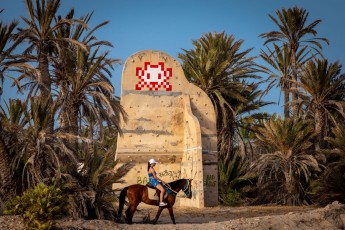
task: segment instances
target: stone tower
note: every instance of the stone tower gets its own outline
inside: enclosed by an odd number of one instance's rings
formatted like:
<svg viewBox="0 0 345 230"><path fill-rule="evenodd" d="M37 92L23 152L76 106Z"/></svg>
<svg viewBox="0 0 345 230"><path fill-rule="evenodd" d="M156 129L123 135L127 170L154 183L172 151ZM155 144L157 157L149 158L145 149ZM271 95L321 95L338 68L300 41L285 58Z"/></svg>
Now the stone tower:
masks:
<svg viewBox="0 0 345 230"><path fill-rule="evenodd" d="M121 162L134 161L135 165L125 178L126 184L121 184L121 188L131 184L144 184L148 183L147 172L147 163L149 159L154 158L159 162L155 168L159 177L168 182L183 178L193 178L192 186L193 196L190 200L178 195L177 205L197 207L214 206L218 204L217 148L216 119L213 105L208 96L199 88L193 84L188 82L179 62L164 52L148 50L136 53L128 58L123 68L122 79L121 104L128 115L128 121L121 124L123 135L118 137L116 159Z"/></svg>

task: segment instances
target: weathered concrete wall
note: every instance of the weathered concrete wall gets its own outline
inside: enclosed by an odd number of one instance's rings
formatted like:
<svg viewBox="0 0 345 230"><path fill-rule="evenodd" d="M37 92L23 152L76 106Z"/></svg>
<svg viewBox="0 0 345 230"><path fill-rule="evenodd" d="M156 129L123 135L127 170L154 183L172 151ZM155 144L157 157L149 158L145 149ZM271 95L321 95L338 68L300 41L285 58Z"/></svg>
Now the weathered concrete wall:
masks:
<svg viewBox="0 0 345 230"><path fill-rule="evenodd" d="M179 205L196 207L213 206L218 204L217 158L216 119L213 106L207 95L200 89L187 81L179 62L167 54L160 51L141 51L129 57L126 62L123 70L122 79L121 103L128 115L128 121L121 124L123 136L119 136L116 157L120 162L133 161L137 164L125 178L126 182L123 186L138 183L147 184L147 162L150 158L154 158L161 163L155 167L159 177L168 182L183 178L193 178L192 188L193 192L192 199L179 198L177 202Z"/></svg>

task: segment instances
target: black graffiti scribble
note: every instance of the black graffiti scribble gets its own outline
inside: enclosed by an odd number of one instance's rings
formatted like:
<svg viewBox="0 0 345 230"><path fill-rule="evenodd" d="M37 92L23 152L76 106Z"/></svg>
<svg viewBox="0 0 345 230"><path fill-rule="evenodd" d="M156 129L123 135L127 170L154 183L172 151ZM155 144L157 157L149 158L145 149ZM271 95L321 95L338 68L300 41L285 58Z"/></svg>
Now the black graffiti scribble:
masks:
<svg viewBox="0 0 345 230"><path fill-rule="evenodd" d="M160 177L168 177L174 180L177 179L179 179L181 175L181 171L180 170L176 171L170 171L166 170L162 172L161 172L158 173L159 178Z"/></svg>
<svg viewBox="0 0 345 230"><path fill-rule="evenodd" d="M215 187L217 182L216 181L215 175L206 175L206 179L204 181L204 186L211 187Z"/></svg>

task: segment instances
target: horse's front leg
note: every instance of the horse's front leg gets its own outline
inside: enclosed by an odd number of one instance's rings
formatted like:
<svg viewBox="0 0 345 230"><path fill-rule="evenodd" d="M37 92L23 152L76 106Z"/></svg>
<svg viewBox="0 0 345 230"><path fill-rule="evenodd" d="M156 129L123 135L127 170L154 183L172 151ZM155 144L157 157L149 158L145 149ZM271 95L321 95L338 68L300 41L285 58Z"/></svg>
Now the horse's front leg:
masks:
<svg viewBox="0 0 345 230"><path fill-rule="evenodd" d="M159 207L158 211L157 212L156 216L153 222L154 226L156 224L162 211L163 211L164 207Z"/></svg>
<svg viewBox="0 0 345 230"><path fill-rule="evenodd" d="M168 209L171 219L174 225L175 224L176 224L173 211L173 207L169 207Z"/></svg>

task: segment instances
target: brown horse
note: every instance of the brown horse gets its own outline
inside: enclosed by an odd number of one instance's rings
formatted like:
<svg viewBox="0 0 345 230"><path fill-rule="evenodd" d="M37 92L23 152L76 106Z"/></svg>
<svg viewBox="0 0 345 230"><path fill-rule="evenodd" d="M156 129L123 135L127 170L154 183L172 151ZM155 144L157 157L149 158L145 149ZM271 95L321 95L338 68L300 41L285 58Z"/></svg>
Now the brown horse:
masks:
<svg viewBox="0 0 345 230"><path fill-rule="evenodd" d="M126 196L128 197L128 201L129 205L127 210L125 211L126 215L126 222L130 224L132 223L132 219L137 207L139 203L143 202L150 205L158 206L159 202L158 200L153 200L149 199L148 192L148 187L144 185L136 184L123 188L120 194L119 203L118 216L119 220L121 218ZM175 202L177 193L182 190L188 198L192 198L191 183L192 179L180 179L164 185L167 194L168 194L164 200L167 204L167 206L160 206L153 222L155 225L160 215L164 208L168 209L173 224L176 224L173 212L173 206ZM160 190L156 189L158 196L159 198L159 191Z"/></svg>

